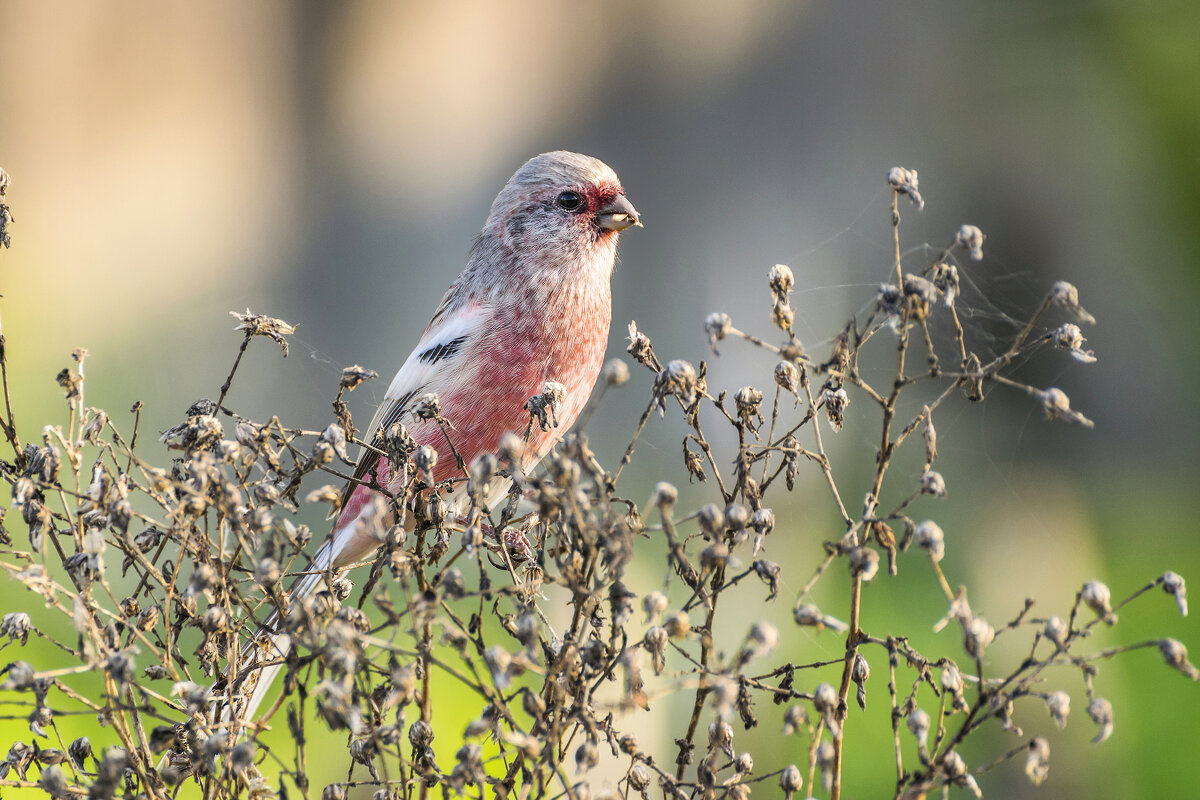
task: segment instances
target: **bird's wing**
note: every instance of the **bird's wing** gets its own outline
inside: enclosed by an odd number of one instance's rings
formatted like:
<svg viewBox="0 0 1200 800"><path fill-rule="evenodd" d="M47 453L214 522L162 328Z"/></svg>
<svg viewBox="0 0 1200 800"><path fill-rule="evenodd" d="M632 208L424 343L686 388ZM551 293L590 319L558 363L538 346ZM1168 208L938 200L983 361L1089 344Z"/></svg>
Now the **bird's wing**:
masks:
<svg viewBox="0 0 1200 800"><path fill-rule="evenodd" d="M395 375L362 440L378 447L380 436L409 412L414 404L424 393L442 391L447 383L447 376L461 373L460 362L472 338L482 333L485 307L478 304L464 305L454 308L449 301L454 292L453 286L415 348ZM371 448L362 447L353 476L358 481L366 481L379 461L379 454ZM357 483L351 481L342 492L342 506L347 502Z"/></svg>

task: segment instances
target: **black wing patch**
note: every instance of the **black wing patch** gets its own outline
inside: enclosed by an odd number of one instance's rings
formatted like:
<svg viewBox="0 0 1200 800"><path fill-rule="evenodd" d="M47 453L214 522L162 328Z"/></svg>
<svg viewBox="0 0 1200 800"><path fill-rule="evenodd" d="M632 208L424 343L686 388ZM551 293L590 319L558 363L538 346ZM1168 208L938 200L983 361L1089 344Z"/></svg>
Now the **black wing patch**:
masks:
<svg viewBox="0 0 1200 800"><path fill-rule="evenodd" d="M434 364L441 360L451 357L461 350L466 341L467 336L465 335L454 339L447 343L439 344L423 352L418 356L419 360L429 364Z"/></svg>

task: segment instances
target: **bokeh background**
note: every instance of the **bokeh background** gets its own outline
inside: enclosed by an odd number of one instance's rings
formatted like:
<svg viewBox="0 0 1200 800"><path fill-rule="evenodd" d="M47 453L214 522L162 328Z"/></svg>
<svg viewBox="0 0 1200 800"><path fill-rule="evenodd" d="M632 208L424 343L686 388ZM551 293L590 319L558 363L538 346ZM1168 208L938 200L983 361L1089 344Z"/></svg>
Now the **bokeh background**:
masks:
<svg viewBox="0 0 1200 800"><path fill-rule="evenodd" d="M703 316L726 310L740 327L770 334L765 270L782 261L797 273L797 332L817 352L889 274L887 167L917 168L927 208L902 207L904 248L915 262L968 222L986 231L985 260L966 269L992 303L978 305L977 331L1002 338L1005 314L1032 307L1054 279L1072 280L1099 324L1084 331L1100 362L1082 367L1052 353L1022 367L1022 378L1063 388L1097 426L1093 431L1046 423L1023 395L997 389L981 407L953 401L938 418L949 499L921 507L948 531L950 580L970 585L973 605L998 623L1035 595L1044 614L1064 611L1083 580L1104 578L1121 597L1169 568L1198 579L1195 329L1200 283L1200 7L1189 0L999 4L818 2L654 3L613 0L600 4L131 2L121 4L15 1L0 5L0 164L12 175L13 248L0 254L0 303L23 436L63 417L55 376L76 346L88 348L88 402L119 414L141 399L147 429L165 430L195 398L215 396L239 341L228 311L249 308L300 324L290 359L257 342L229 401L247 414L323 426L341 367L358 362L388 376L402 361L464 257L496 191L526 157L553 148L594 153L616 168L647 226L622 237L611 353L621 353L624 324L636 318L665 357L706 358ZM1097 747L1077 675L1056 675L1077 701L1070 725L1051 735L1052 775L1040 791L1028 787L1017 761L983 777L985 794L1004 797L1189 796L1195 792L1200 691L1146 650L1101 666L1097 690L1116 704L1116 733ZM936 651L959 654L957 635L929 633L945 602L916 561L898 580L869 587L867 630L909 633ZM814 470L786 508L771 546L795 592L836 527ZM883 684L877 677L867 722L849 721L850 797L882 796L892 782ZM1200 627L1156 591L1097 644L1128 643L1169 634L1200 650ZM636 372L633 385L609 398L590 426L598 452L614 464L648 391L648 377ZM652 423L630 483L679 476L677 423ZM767 383L771 365L731 342L712 366L716 384ZM840 653L841 641L790 627L786 598L775 616L796 661ZM801 759L802 739L782 740L772 711L757 731L738 736ZM876 433L847 426L835 457L869 464ZM678 708L666 699L639 723L668 761L667 721ZM980 764L1018 741L998 730L970 745L968 761ZM365 420L387 385L384 379L353 394L354 410ZM1035 702L1023 714L1027 734L1051 727ZM474 714L448 695L438 705L449 720ZM342 778L346 764L328 763L314 781ZM34 604L13 585L5 610ZM5 723L5 740L20 736L23 723Z"/></svg>

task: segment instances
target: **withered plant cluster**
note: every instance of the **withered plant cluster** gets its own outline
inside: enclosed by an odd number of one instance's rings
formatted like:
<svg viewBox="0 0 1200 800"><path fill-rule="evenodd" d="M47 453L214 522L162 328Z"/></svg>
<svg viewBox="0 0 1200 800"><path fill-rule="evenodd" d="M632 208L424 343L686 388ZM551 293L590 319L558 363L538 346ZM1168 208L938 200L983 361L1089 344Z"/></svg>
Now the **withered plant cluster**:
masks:
<svg viewBox="0 0 1200 800"><path fill-rule="evenodd" d="M8 576L0 699L24 735L3 745L0 787L35 787L56 798L268 797L586 797L742 798L751 795L839 798L853 778L841 765L870 681L886 684L893 748L896 798L918 798L954 787L980 795L979 774L1016 758L1035 785L1048 776L1050 743L1020 734L1018 717L1047 714L1063 726L1073 705L1085 708L1102 742L1114 729L1114 709L1093 687L1099 661L1133 647L1157 647L1168 665L1195 679L1183 645L1167 637L1109 650L1088 649L1089 635L1133 599L1158 587L1187 612L1184 579L1169 571L1116 602L1101 581L1083 584L1070 607L1042 615L1031 602L998 627L975 611L941 568L946 547L971 547L970 541L912 513L945 494L934 419L943 405L983 401L991 391L1025 393L1053 420L1091 426L1058 388L1038 388L1014 378L1014 365L1040 350L1093 362L1078 325L1093 322L1068 282L1049 285L1041 303L986 357L975 352L961 313L967 266L982 259L983 233L964 225L944 248L901 258L899 203L922 204L915 171L890 170L892 265L872 301L819 351L806 350L793 334L792 271L779 265L768 272L774 334L750 335L718 312L704 322L711 346L755 348L762 354L763 382L726 392L710 386L708 364L660 358L647 335L631 323L628 354L649 373L638 381L619 358L607 365L596 397L624 384L648 397L623 459L610 470L598 462L581 430L570 433L532 475L518 473L521 430L442 485L431 485L431 454L397 425L369 443L361 441L343 395L377 374L359 367L344 369L329 423L311 430L244 418L225 403L239 360L254 337L270 337L287 353L291 325L269 317L238 313L242 347L216 400L199 400L162 439L139 430L140 404L118 418L85 403L84 350L57 377L65 397L65 421L45 425L36 441L23 442L14 418L3 351L6 516L0 517L0 566ZM378 556L344 574L324 574L321 591L293 603L287 592L329 529L311 507L336 513L356 448L377 448L410 477L398 492L379 487ZM962 630L937 653L918 652L902 630L867 632L861 625L864 584L888 580L902 568L928 573L950 609L941 623ZM233 713L227 698L246 684L238 654L273 612L292 639L277 692L249 719ZM685 508L675 484L631 485L623 475L646 425L682 425L682 467L674 480L706 500ZM790 635L744 611L764 603L793 603L794 623L844 640L844 652L829 660L791 661L803 648L778 644ZM772 511L801 480L820 484L841 523L832 530L783 530ZM852 403L867 407L878 449L857 452L857 470L834 471L827 449ZM1012 731L1013 744L986 763L967 763L960 751L965 739L990 726ZM901 447L925 453L919 480L903 477L885 506L885 481ZM641 741L634 733L650 711L680 708L666 725L675 744ZM756 753L739 746L741 731L760 725L794 735ZM823 577L840 573L848 590L833 607L817 608L811 594ZM553 384L529 403L530 427L556 425ZM478 709L469 725L451 724L434 701L453 695ZM483 490L500 475L514 480L507 502L489 512ZM1001 637L1026 640L1025 656L1011 664L990 648ZM813 543L807 558L770 559L779 539ZM336 730L343 749L313 753L314 726ZM433 396L413 410L456 434ZM452 485L468 487L469 507L448 509L441 495ZM309 774L318 759L342 777L316 786ZM51 641L36 659L21 652L33 635ZM1075 696L1051 683L1074 675ZM909 634L935 622L913 614ZM912 415L900 400L921 397Z"/></svg>

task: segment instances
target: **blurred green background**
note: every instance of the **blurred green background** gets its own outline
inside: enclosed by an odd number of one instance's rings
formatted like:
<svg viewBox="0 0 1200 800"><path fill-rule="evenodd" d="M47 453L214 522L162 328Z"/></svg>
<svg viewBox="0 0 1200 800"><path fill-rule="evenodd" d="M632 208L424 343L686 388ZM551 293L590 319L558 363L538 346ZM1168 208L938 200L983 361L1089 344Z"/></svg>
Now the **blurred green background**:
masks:
<svg viewBox="0 0 1200 800"><path fill-rule="evenodd" d="M365 421L460 266L497 190L523 160L546 149L579 149L613 165L647 225L622 237L611 353L619 354L626 321L636 318L664 357L706 358L703 315L722 309L741 327L768 335L766 269L784 261L797 273L797 332L816 353L890 273L885 170L897 164L919 170L926 210L901 207L903 247L942 246L962 222L986 232L985 259L966 270L993 301L973 324L1002 337L1001 313L1031 308L1054 279L1071 280L1100 324L1084 330L1100 362L1080 367L1050 353L1021 368L1024 379L1065 389L1096 430L1048 424L1021 394L995 390L981 407L954 401L937 416L950 498L915 510L937 518L949 537L948 575L970 586L973 605L998 624L1036 595L1041 613L1063 613L1081 582L1102 577L1121 597L1168 569L1200 577L1195 528L1198 359L1193 342L1200 274L1200 6L1186 0L996 4L816 2L652 3L617 0L583 6L547 1L498 4L464 3L7 2L0 6L0 164L12 175L13 249L0 254L0 303L23 436L63 417L55 376L76 346L88 347L88 403L120 414L141 399L146 430L165 430L195 398L215 396L239 341L227 311L249 307L300 324L290 359L257 342L229 402L251 416L279 415L295 425L324 425L341 366L359 362L385 376L353 394L355 414ZM1145 651L1101 666L1097 689L1116 704L1116 734L1096 747L1077 675L1055 677L1076 700L1070 725L1051 734L1050 779L1035 791L1013 763L983 777L984 794L995 797L1192 796L1200 771L1194 756L1200 691ZM762 612L778 622L787 654L802 662L839 654L841 641L791 626L789 602L836 526L814 470L779 516L769 555L787 567L783 602ZM941 654L960 655L957 634L928 632L945 607L924 565L914 558L898 579L869 586L864 622L869 632L901 631ZM877 657L869 721L848 728L849 797L880 797L892 784L883 659ZM1168 634L1200 649L1199 627L1158 591L1129 610L1101 642L1133 642ZM601 458L615 464L648 390L644 374L609 400L590 427ZM677 420L651 424L628 486L679 474ZM714 385L768 384L771 363L730 342L713 365ZM802 741L778 739L778 711L762 709L763 725L734 742L801 754ZM838 438L835 458L869 465L876 433L850 424ZM668 700L637 722L660 757L670 760ZM969 745L967 762L979 764L1017 741L999 731ZM447 721L475 715L449 691L436 706ZM828 578L819 598L837 614L845 578ZM1019 719L1030 734L1050 728L1045 710L1031 706ZM314 781L344 777L346 764L328 763ZM35 603L12 584L7 611ZM4 741L22 736L23 723L5 723ZM920 465L904 464L896 480L914 480ZM842 489L852 504L862 492L851 480ZM616 774L599 772L594 787L611 786Z"/></svg>

